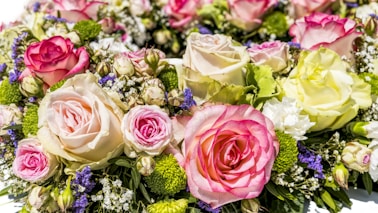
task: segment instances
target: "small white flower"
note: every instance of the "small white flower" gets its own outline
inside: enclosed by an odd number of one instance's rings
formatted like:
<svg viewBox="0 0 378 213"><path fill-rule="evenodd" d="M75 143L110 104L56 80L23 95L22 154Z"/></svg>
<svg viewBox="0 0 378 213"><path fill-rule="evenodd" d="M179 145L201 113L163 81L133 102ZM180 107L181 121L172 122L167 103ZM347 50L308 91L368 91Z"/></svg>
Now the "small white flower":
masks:
<svg viewBox="0 0 378 213"><path fill-rule="evenodd" d="M284 97L281 103L275 98L269 100L264 104L264 108L262 112L265 116L269 118L274 124L276 130L279 130L291 135L291 136L297 140L304 140L308 138L304 136L307 130L312 127L315 123L310 121L308 115L301 115L302 109L298 107L295 99Z"/></svg>

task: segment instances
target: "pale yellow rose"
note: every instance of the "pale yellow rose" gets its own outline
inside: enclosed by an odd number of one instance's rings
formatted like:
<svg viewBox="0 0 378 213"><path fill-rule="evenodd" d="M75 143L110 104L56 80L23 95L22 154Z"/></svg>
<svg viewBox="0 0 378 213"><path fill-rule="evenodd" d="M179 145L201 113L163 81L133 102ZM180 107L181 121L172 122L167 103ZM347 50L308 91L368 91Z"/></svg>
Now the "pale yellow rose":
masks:
<svg viewBox="0 0 378 213"><path fill-rule="evenodd" d="M70 162L68 166L72 168L88 165L95 169L100 168L106 165L108 159L120 155L123 150L123 136L120 127L123 116L123 112L98 84L97 79L93 74L88 73L77 75L67 80L63 86L57 90L46 94L41 103L38 112L40 128L37 135L41 142L43 147L49 152L62 158Z"/></svg>
<svg viewBox="0 0 378 213"><path fill-rule="evenodd" d="M305 113L309 115L311 121L316 123L309 131L318 131L326 129L334 130L340 128L356 116L359 109L368 107L372 104L371 95L371 90L370 86L353 73L347 72L348 65L342 61L339 55L330 49L322 48L316 51L305 51L301 53L297 66L293 69L288 77L281 80L283 94L288 97L295 98Z"/></svg>
<svg viewBox="0 0 378 213"><path fill-rule="evenodd" d="M191 89L194 96L205 99L209 93L209 88L214 80L222 84L244 85L245 81L243 67L251 60L245 46L239 46L235 45L231 37L217 34L213 35L206 34L192 33L187 40L187 46L183 58L183 70L178 72L180 81L179 84L181 88L187 87Z"/></svg>

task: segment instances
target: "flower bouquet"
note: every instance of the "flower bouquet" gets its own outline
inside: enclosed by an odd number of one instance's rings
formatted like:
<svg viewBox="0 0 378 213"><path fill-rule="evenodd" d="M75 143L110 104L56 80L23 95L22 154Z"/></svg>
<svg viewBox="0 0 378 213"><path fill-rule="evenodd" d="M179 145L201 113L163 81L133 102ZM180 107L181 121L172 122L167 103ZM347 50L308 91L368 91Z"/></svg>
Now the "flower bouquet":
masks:
<svg viewBox="0 0 378 213"><path fill-rule="evenodd" d="M138 212L161 213L202 212L304 212L305 201L312 200L320 207L335 213L352 205L346 191L351 187L365 189L369 194L377 190L378 170L378 113L377 109L378 79L377 21L378 3L373 1L311 0L166 0L93 0L43 0L30 2L21 17L14 22L2 24L0 28L0 180L6 186L0 192L23 205L21 212Z"/></svg>

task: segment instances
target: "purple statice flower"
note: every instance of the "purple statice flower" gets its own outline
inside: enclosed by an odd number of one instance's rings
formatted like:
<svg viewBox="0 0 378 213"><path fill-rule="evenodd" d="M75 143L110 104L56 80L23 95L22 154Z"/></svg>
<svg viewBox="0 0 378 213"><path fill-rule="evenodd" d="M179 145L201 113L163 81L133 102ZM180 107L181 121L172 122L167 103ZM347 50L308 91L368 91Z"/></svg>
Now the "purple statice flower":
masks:
<svg viewBox="0 0 378 213"><path fill-rule="evenodd" d="M35 2L32 6L33 12L38 12L39 10L41 5L40 2Z"/></svg>
<svg viewBox="0 0 378 213"><path fill-rule="evenodd" d="M16 82L21 74L22 73L18 70L14 70L14 71L9 73L9 79L10 83L12 83Z"/></svg>
<svg viewBox="0 0 378 213"><path fill-rule="evenodd" d="M101 86L105 86L110 80L113 84L114 82L116 77L115 75L111 75L110 74L103 76L101 79L100 78L98 82Z"/></svg>
<svg viewBox="0 0 378 213"><path fill-rule="evenodd" d="M5 71L7 67L6 63L2 63L4 64L0 64L0 73L4 72Z"/></svg>
<svg viewBox="0 0 378 213"><path fill-rule="evenodd" d="M60 18L52 15L48 15L44 17L44 19L49 21L60 22L64 23L68 21L67 20L63 18Z"/></svg>
<svg viewBox="0 0 378 213"><path fill-rule="evenodd" d="M213 209L210 205L203 201L199 200L197 203L198 205L201 209L211 213L220 213L222 208L220 207Z"/></svg>
<svg viewBox="0 0 378 213"><path fill-rule="evenodd" d="M95 182L91 180L92 174L91 170L89 166L86 166L81 172L77 170L75 178L71 183L74 191L74 195L75 199L73 203L73 208L74 212L81 213L85 211L85 207L88 205L87 194L91 192L95 186L96 184Z"/></svg>
<svg viewBox="0 0 378 213"><path fill-rule="evenodd" d="M191 90L192 89L186 88L185 88L183 92L184 92L184 101L180 106L181 109L185 110L189 110L191 107L196 105L196 103L193 98L193 96Z"/></svg>
<svg viewBox="0 0 378 213"><path fill-rule="evenodd" d="M289 46L293 46L292 47L300 49L301 47L300 43L294 42L288 41L290 42L287 42Z"/></svg>
<svg viewBox="0 0 378 213"><path fill-rule="evenodd" d="M84 213L87 205L88 205L88 200L86 194L81 194L80 197L79 197L74 201L72 205L73 211L75 213Z"/></svg>
<svg viewBox="0 0 378 213"><path fill-rule="evenodd" d="M347 2L345 3L347 7L351 8L355 8L359 6L359 4L357 3Z"/></svg>
<svg viewBox="0 0 378 213"><path fill-rule="evenodd" d="M251 47L252 42L253 41L249 40L242 45L247 47L247 48Z"/></svg>
<svg viewBox="0 0 378 213"><path fill-rule="evenodd" d="M34 103L38 101L37 100L38 98L34 96L33 97L29 97L28 100L30 103Z"/></svg>
<svg viewBox="0 0 378 213"><path fill-rule="evenodd" d="M299 142L297 144L299 153L298 156L299 161L302 163L307 164L307 168L315 171L315 175L314 176L315 178L324 179L325 177L323 173L322 157L319 155L317 155L313 152L309 150L303 145Z"/></svg>
<svg viewBox="0 0 378 213"><path fill-rule="evenodd" d="M72 181L73 187L76 193L81 193L81 191L79 191L79 188L83 187L85 189L84 192L87 193L91 192L95 186L97 184L93 181L91 181L92 174L89 166L86 166L81 172L79 171L76 172L76 176L74 180Z"/></svg>
<svg viewBox="0 0 378 213"><path fill-rule="evenodd" d="M200 34L213 34L213 32L209 29L205 27L202 25L198 25L198 29Z"/></svg>

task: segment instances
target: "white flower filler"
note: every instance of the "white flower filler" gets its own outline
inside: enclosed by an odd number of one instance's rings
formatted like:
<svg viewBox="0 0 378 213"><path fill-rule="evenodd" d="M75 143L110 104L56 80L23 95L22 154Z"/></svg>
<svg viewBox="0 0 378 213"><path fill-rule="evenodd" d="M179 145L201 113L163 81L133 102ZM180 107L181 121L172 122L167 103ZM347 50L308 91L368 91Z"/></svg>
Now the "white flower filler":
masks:
<svg viewBox="0 0 378 213"><path fill-rule="evenodd" d="M283 132L290 135L297 140L304 140L308 138L305 135L308 129L309 129L315 124L312 122L310 122L308 115L300 115L302 109L297 106L295 99L284 97L281 102L274 98L267 101L264 106L262 113L267 117L273 121L276 130L284 131Z"/></svg>

